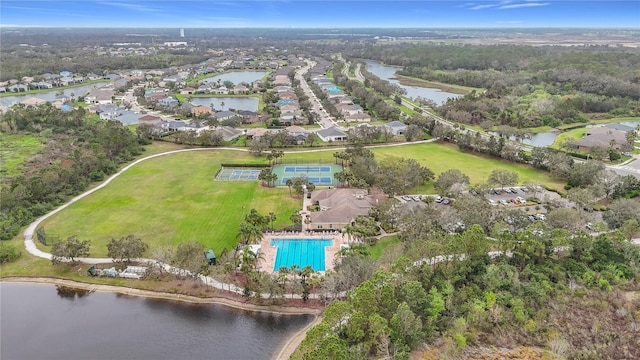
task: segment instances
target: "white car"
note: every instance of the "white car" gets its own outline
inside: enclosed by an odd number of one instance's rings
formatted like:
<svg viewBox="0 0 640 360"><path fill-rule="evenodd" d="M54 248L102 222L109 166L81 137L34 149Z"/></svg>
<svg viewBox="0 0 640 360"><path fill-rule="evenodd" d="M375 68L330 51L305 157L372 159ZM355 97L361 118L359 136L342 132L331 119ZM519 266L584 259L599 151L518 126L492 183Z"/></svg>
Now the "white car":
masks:
<svg viewBox="0 0 640 360"><path fill-rule="evenodd" d="M497 202L495 200L489 199L489 201L490 205L495 206L497 205Z"/></svg>

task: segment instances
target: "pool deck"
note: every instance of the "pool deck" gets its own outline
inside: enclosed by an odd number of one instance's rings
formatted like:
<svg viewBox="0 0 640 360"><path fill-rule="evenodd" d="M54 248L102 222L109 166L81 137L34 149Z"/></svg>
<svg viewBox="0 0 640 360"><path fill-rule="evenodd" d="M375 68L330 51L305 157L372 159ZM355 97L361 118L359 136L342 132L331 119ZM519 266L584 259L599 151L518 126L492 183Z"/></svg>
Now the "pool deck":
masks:
<svg viewBox="0 0 640 360"><path fill-rule="evenodd" d="M325 247L325 270L329 270L333 269L336 256L340 249L341 244L347 244L347 237L345 237L339 232L312 233L300 232L279 232L265 232L263 237L260 242L260 251L264 256L258 265L258 270L265 272L272 273L276 271L273 269L275 262L277 248L270 245L272 239L327 239L333 241L330 246Z"/></svg>

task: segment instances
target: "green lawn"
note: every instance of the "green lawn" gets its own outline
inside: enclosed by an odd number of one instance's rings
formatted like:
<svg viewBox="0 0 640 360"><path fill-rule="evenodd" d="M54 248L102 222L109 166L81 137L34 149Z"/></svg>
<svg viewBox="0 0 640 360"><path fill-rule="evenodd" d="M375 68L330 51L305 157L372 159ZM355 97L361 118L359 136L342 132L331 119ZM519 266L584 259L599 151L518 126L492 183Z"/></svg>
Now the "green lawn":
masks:
<svg viewBox="0 0 640 360"><path fill-rule="evenodd" d="M217 252L235 245L238 226L244 219L244 214L255 208L261 213L275 212L277 216L275 227L290 225L289 216L301 207L300 200L290 198L288 188L265 189L257 182L218 182L212 180L223 162L266 162L240 152L215 150L211 151L180 153L148 160L132 168L115 180L108 186L85 198L47 220L43 223L48 233L64 237L77 235L82 239L92 239L91 256L106 256L106 245L111 238L125 236L132 233L141 237L153 247L161 245L175 245L183 241L196 240Z"/></svg>
<svg viewBox="0 0 640 360"><path fill-rule="evenodd" d="M36 155L44 146L37 137L31 135L11 134L2 133L0 136L0 173L4 176L15 176L20 174L19 167L29 159Z"/></svg>
<svg viewBox="0 0 640 360"><path fill-rule="evenodd" d="M519 182L524 183L528 181L538 182L555 189L561 190L564 184L551 178L548 173L534 169L528 166L499 160L483 156L479 156L461 151L456 146L434 142L420 144L392 147L376 148L372 150L378 160L391 156L417 159L420 164L429 168L437 175L448 169L458 169L469 176L471 184L486 182L493 169L501 169L518 172ZM434 192L432 182L416 190L422 192Z"/></svg>
<svg viewBox="0 0 640 360"><path fill-rule="evenodd" d="M383 237L377 241L375 245L370 248L370 255L374 260L378 260L386 249L390 246L401 243L399 237L394 235L390 236Z"/></svg>
<svg viewBox="0 0 640 360"><path fill-rule="evenodd" d="M574 129L566 131L559 134L554 141L554 142L550 147L555 149L559 149L561 144L568 139L579 140L583 138L586 134L588 128L583 127Z"/></svg>
<svg viewBox="0 0 640 360"><path fill-rule="evenodd" d="M213 150L169 155L149 160L135 166L115 180L108 186L85 198L47 220L43 223L48 233L64 237L77 235L82 239L92 239L91 256L106 256L106 245L111 238L125 236L132 233L141 237L155 247L161 245L174 245L184 241L196 240L218 252L235 244L238 227L247 212L253 207L263 214L274 211L277 215L276 227L286 226L290 224L289 216L301 207L300 200L291 198L287 188L265 189L257 182L222 182L212 181L222 163L266 163L265 158L256 158L244 152L221 150ZM486 181L491 171L498 168L519 172L520 182L533 181L561 190L563 184L552 180L546 173L521 165L465 153L453 146L437 143L427 143L372 149L378 160L391 156L414 158L437 174L448 169L459 168L470 177L472 183ZM335 148L317 152L285 155L281 162L333 163ZM153 143L145 155L175 148L172 144ZM431 183L416 190L422 192L433 192L433 187Z"/></svg>

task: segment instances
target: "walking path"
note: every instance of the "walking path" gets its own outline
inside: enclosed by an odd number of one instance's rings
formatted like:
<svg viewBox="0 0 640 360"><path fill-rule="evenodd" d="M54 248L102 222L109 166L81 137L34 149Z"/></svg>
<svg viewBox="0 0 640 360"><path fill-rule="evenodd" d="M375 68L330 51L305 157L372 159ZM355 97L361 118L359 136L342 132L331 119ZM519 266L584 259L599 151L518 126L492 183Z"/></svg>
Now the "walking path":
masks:
<svg viewBox="0 0 640 360"><path fill-rule="evenodd" d="M172 154L194 151L228 150L248 152L248 149L228 148L224 147L222 148L202 148L177 150L151 155L137 160L126 166L99 185L71 199L71 200L50 212L38 218L27 227L24 232L24 244L27 252L37 257L51 260L52 255L37 248L33 239L34 232L41 222L63 210L74 203L95 192L105 187L116 178L132 167L144 161L155 158ZM237 294L242 294L242 289L233 284L224 283L208 276L199 275L200 280L207 285L221 290L233 292ZM135 259L138 261L146 263L152 266L159 266L168 271L177 274L189 274L186 270L176 268L152 259ZM89 264L106 263L111 262L112 258L83 258L77 258L78 261ZM435 140L435 139L416 142L370 146L371 147L382 147L408 145L409 144L430 142ZM431 264L446 260L446 258L438 257L420 260L426 262ZM314 149L316 150L307 150L284 152L289 153L317 152L322 150ZM322 294L311 294L309 298L318 299L322 298ZM636 244L640 244L640 238L631 240ZM301 299L301 295L293 295L292 298ZM270 294L261 294L262 297L268 298ZM346 294L340 294L341 297Z"/></svg>

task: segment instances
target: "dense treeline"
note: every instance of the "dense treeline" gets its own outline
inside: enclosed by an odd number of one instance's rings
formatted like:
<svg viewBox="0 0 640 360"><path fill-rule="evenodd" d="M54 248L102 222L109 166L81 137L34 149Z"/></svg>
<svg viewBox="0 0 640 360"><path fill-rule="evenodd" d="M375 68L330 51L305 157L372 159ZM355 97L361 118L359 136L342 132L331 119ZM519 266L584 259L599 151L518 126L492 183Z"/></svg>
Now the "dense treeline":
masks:
<svg viewBox="0 0 640 360"><path fill-rule="evenodd" d="M640 112L638 101L640 97L640 53L633 49L617 49L601 47L577 48L515 46L472 46L401 45L390 47L373 47L354 52L356 56L382 61L388 64L405 66L401 74L428 80L486 89L456 100L451 100L438 109L446 118L462 123L483 124L487 126L507 125L517 127L556 126L565 123L581 122L592 116L637 116Z"/></svg>
<svg viewBox="0 0 640 360"><path fill-rule="evenodd" d="M538 223L517 234L498 229L495 234L497 248L514 254L509 257L500 255L492 259L487 254L491 247L481 226L474 225L462 234L446 235L439 231L432 218L432 206L417 208L405 214L401 221L403 249L401 256L388 267L381 269L348 294L345 300L332 302L324 313L322 322L310 330L292 359L347 359L380 358L408 359L410 351L425 343L435 346L434 356L462 357L467 346L495 346L509 348L522 345L544 348L559 358L628 358L640 352L632 330L637 322L638 300L617 300L625 297L614 289L635 284L640 256L638 248L623 240L619 234L601 235L594 239L584 232L572 233L560 230L544 232L534 230ZM419 261L439 254L444 255L434 261ZM466 254L447 258L447 254Z"/></svg>
<svg viewBox="0 0 640 360"><path fill-rule="evenodd" d="M0 217L0 240L9 239L16 235L21 227L82 191L93 181L100 181L107 175L114 173L120 164L131 160L143 150L139 144L137 136L118 122L97 120L88 116L82 108L66 112L57 109L48 104L40 107L25 107L17 105L3 115L0 125L5 132L36 135L47 145L40 155L25 165L20 176L12 178L4 177L1 190Z"/></svg>

